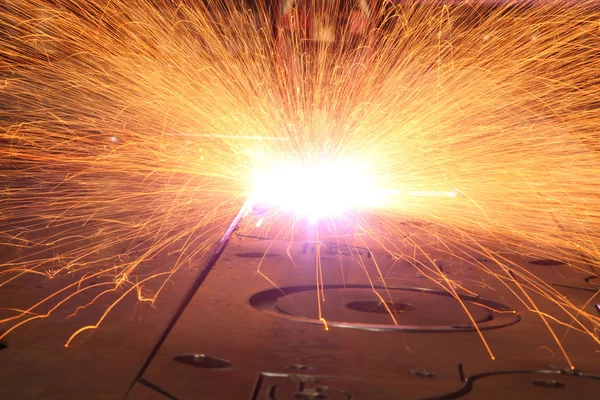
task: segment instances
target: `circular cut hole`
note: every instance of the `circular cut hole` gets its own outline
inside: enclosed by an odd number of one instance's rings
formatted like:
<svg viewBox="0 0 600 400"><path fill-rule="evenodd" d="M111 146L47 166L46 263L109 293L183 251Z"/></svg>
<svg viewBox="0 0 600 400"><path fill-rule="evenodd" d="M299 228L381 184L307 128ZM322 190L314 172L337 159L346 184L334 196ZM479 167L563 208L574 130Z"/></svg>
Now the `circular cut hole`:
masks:
<svg viewBox="0 0 600 400"><path fill-rule="evenodd" d="M379 314L388 314L391 312L394 314L400 314L408 312L413 310L416 308L411 305L399 302L386 302L384 303L380 301L355 301L347 304L346 303L346 307L352 310L363 312Z"/></svg>
<svg viewBox="0 0 600 400"><path fill-rule="evenodd" d="M463 307L445 291L412 287L384 287L355 284L324 285L323 290L328 302L315 303L316 291L315 286L293 286L267 290L252 295L248 301L256 309L268 314L304 323L321 324L320 315L325 316L329 326L337 326L354 329L385 331L445 332L456 332L458 327L465 331L477 329L471 324L473 318L479 329L491 329L512 325L520 320L520 316L517 312L505 305L485 298L462 295ZM402 317L402 324L398 325L394 319L390 317L390 312ZM393 297L383 304L380 292ZM470 317L465 314L464 306L468 311Z"/></svg>
<svg viewBox="0 0 600 400"><path fill-rule="evenodd" d="M534 380L533 383L535 386L549 388L564 388L566 385L562 382L554 380Z"/></svg>
<svg viewBox="0 0 600 400"><path fill-rule="evenodd" d="M0 343L0 350L2 350L8 347L7 345L1 342Z"/></svg>
<svg viewBox="0 0 600 400"><path fill-rule="evenodd" d="M184 355L179 355L174 357L174 360L185 364L201 368L214 369L219 369L231 367L232 363L227 360L214 357L203 354L186 354Z"/></svg>
<svg viewBox="0 0 600 400"><path fill-rule="evenodd" d="M561 261L557 260L549 259L539 259L537 260L533 260L529 261L529 263L534 265L551 266L564 265L565 263Z"/></svg>
<svg viewBox="0 0 600 400"><path fill-rule="evenodd" d="M245 258L264 258L275 257L278 255L274 253L254 252L244 252L242 253L238 253L234 254L238 257Z"/></svg>

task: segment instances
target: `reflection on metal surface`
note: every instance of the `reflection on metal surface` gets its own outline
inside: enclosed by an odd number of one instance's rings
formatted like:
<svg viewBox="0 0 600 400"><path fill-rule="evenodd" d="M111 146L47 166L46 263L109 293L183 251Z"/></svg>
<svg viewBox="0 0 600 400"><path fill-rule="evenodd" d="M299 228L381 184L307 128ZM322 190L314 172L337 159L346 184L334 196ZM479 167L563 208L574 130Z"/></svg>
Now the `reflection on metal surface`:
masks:
<svg viewBox="0 0 600 400"><path fill-rule="evenodd" d="M360 246L352 245L341 243L335 242L325 241L319 244L325 248L322 252L322 254L341 256L352 257L364 257L371 258L372 256L371 252L368 248ZM304 242L302 249L302 253L305 254L308 250L310 248L311 253L314 253L316 244L313 242Z"/></svg>
<svg viewBox="0 0 600 400"><path fill-rule="evenodd" d="M214 357L203 354L186 354L184 355L179 355L172 358L176 361L179 362L196 367L202 368L213 369L220 369L227 368L231 367L232 363L227 360Z"/></svg>
<svg viewBox="0 0 600 400"><path fill-rule="evenodd" d="M432 373L425 369L420 369L422 370L412 370L408 373L411 375L426 378L431 378L435 377L435 374Z"/></svg>
<svg viewBox="0 0 600 400"><path fill-rule="evenodd" d="M349 393L334 386L348 378L330 377L324 377L308 375L280 374L276 373L260 373L252 395L251 400L267 399L272 400L352 400L353 396Z"/></svg>
<svg viewBox="0 0 600 400"><path fill-rule="evenodd" d="M554 380L534 380L533 383L536 386L550 388L563 388L567 385L562 382Z"/></svg>
<svg viewBox="0 0 600 400"><path fill-rule="evenodd" d="M323 316L330 326L375 331L455 332L475 330L471 320L460 303L446 291L411 287L375 287L376 294L371 286L358 284L334 285L323 286L323 294L327 300L320 305ZM322 324L319 319L316 288L312 286L291 286L259 292L250 297L249 302L253 307L268 314L300 322L315 324ZM479 329L492 329L512 325L520 320L520 314L506 305L488 299L467 295L458 295ZM396 317L398 325L394 324L385 305L397 307ZM384 305L379 297L392 299Z"/></svg>
<svg viewBox="0 0 600 400"><path fill-rule="evenodd" d="M600 376L585 374L578 371L555 369L547 370L507 370L476 374L461 380L463 386L452 392L419 399L424 400L478 399L504 399L508 395L516 399L542 398L546 400L550 399L563 399L568 396L574 399L586 398L585 393L596 393L600 387ZM352 394L339 388L357 382L354 378L344 377L273 373L260 373L253 390L251 400L267 399L272 400L350 400L354 398ZM411 375L429 378L436 376L425 370L410 370ZM398 398L402 398L401 386L397 392ZM556 391L548 389L561 389Z"/></svg>
<svg viewBox="0 0 600 400"><path fill-rule="evenodd" d="M205 291L200 291L161 354L161 360L172 360L174 355L201 352L231 361L235 366L223 369L198 369L171 363L170 368L157 361L146 378L185 399L324 400L387 400L459 399L514 400L538 398L546 400L595 398L593 393L598 393L598 380L583 377L556 354L540 351L541 346L553 347L543 322L514 296L513 286L493 285L482 271L461 259L448 256L424 238L428 248L408 261L374 252L380 272L370 260L360 264L358 257L367 260L366 252L359 248L322 244L318 254L313 253L314 243L303 238L269 243L241 238L225 252L221 260L241 266L233 273L210 274ZM511 258L516 279L526 282L524 268L533 271L549 284L570 284L597 291L582 279L594 275L593 271L573 271L565 266L536 266L527 263L533 256L508 252L488 262L484 256L479 257L493 273L505 274L507 267L499 261ZM574 337L578 332L570 332L567 338L576 365L590 374L600 375L593 361L594 343ZM416 266L432 270L436 278L453 273L460 286L458 300L426 277L418 280ZM331 328L326 332L318 318L318 293L315 283L315 260L317 256L331 258L332 262L323 262L324 301L321 305L323 316ZM481 348L472 324L459 300L463 302L480 329L511 327L483 333L499 361L491 362ZM266 254L280 255L265 260L264 271L272 283L266 282L256 274L256 263ZM565 295L583 302L585 292L564 290ZM382 278L373 290L367 277L359 268L364 264L371 279ZM596 315L595 298L587 306L587 311ZM286 267L288 254L295 261L297 268ZM408 245L401 250L407 254L415 254ZM460 361L465 365L464 371L456 367ZM397 284L386 289L383 282ZM389 310L399 324L394 326ZM539 305L548 305L544 297ZM237 258L236 253L250 256ZM528 294L531 286L523 285Z"/></svg>
<svg viewBox="0 0 600 400"><path fill-rule="evenodd" d="M311 367L306 365L300 364L294 364L287 366L288 369L295 370L307 370L311 369Z"/></svg>
<svg viewBox="0 0 600 400"><path fill-rule="evenodd" d="M476 399L505 399L507 395L517 399L525 399L542 398L546 400L570 398L577 399L589 398L585 394L596 393L600 390L600 376L585 374L575 370L550 369L552 370L512 370L475 374L465 379L462 387L456 391L439 396L429 397L421 400L447 400L463 398ZM551 391L547 389L565 389L557 391ZM571 381L572 385L565 383Z"/></svg>

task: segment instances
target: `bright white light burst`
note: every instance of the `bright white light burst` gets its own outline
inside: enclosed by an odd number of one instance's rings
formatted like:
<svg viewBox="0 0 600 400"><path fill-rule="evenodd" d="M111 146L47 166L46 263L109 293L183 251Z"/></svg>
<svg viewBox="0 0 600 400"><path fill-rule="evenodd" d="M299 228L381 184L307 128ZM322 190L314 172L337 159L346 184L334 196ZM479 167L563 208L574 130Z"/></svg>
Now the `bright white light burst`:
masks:
<svg viewBox="0 0 600 400"><path fill-rule="evenodd" d="M273 208L307 217L312 220L321 218L338 216L347 211L382 207L390 192L378 187L376 178L369 172L368 167L348 161L322 161L308 165L303 165L297 162L285 162L277 163L264 173L257 174L251 199L252 204L268 205Z"/></svg>

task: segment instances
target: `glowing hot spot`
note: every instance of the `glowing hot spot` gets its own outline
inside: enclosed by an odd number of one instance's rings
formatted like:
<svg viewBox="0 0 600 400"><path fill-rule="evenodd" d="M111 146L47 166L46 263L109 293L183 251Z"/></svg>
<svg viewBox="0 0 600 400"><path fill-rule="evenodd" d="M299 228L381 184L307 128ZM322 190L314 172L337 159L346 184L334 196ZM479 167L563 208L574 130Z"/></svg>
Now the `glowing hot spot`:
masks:
<svg viewBox="0 0 600 400"><path fill-rule="evenodd" d="M258 174L255 180L254 190L251 196L251 203L256 204L266 205L286 212L293 212L313 219L340 215L346 211L379 207L383 204L387 196L387 192L379 188L372 174L366 168L347 162L323 162L311 165L302 165L290 163L283 163L275 166L265 173Z"/></svg>

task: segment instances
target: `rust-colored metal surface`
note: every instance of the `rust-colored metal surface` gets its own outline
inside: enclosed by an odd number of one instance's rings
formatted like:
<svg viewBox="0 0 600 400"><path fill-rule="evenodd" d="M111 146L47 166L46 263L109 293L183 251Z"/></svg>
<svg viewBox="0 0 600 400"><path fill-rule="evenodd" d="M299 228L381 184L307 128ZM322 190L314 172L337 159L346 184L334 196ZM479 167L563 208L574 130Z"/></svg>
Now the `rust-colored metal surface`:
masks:
<svg viewBox="0 0 600 400"><path fill-rule="evenodd" d="M513 399L593 399L600 391L600 353L596 344L587 335L556 325L552 325L577 369L570 369L540 316L524 307L512 291L517 288L495 284L490 274L436 250L435 239L423 246L445 275L460 283L465 290L457 293L460 302L441 288L437 281L424 277L411 262L395 260L380 248L369 251L328 243L317 244L299 239L292 241L281 241L247 234L233 238L143 376L127 400L151 399L161 391L163 398L190 399L361 399L365 400L404 399L500 399L509 396ZM594 308L595 279L556 260L538 260L508 249L504 256L523 266L582 307ZM546 310L560 310L532 292L532 299ZM496 359L491 359L472 321L477 324ZM490 260L479 259L488 269L499 272L500 267ZM317 284L317 255L322 266L322 287ZM319 317L319 304L328 329ZM412 253L414 249L407 245L404 251Z"/></svg>
<svg viewBox="0 0 600 400"><path fill-rule="evenodd" d="M572 371L539 315L525 307L515 294L521 293L514 283L502 286L489 272L501 272L501 265L474 253L472 261L448 255L434 237L419 237L419 253L409 240L399 250L414 257L413 262L398 259L354 232L343 232L343 239L330 238L317 244L308 226L298 226L298 233L287 240L270 240L266 230L254 232L245 228L234 235L140 379L136 381L136 374L156 344L191 283L197 278L201 264L180 270L155 306L131 299L119 305L102 324L67 349L62 345L73 331L90 322L104 304L93 305L83 313L71 316L71 310L25 325L5 340L0 351L0 399L122 399L132 382L136 382L126 400L195 399L355 399L371 400L388 399L532 399L595 399L600 388L600 350L589 336L556 324L551 324L576 369ZM580 307L598 313L598 276L594 268L575 269L559 260L540 259L509 248L501 248L502 257L524 267ZM0 296L17 303L20 296L37 290L41 296L66 282L31 279L18 287L4 286ZM533 301L550 314L560 315L561 310L542 296L528 290ZM421 267L432 260L442 274L433 280L423 275ZM462 285L455 298L442 288L445 276ZM171 264L168 254L155 260L156 266ZM492 361L474 322L496 358ZM406 224L405 235L412 235L410 224ZM322 268L322 276L317 275L317 259Z"/></svg>
<svg viewBox="0 0 600 400"><path fill-rule="evenodd" d="M525 307L515 295L517 287L501 285L471 261L448 256L434 238L422 238L419 247L423 254L412 263L393 258L374 243L368 243L347 231L344 240L328 240L318 245L304 234L297 234L288 241L268 239L264 231L235 234L148 367L128 395L126 400L195 399L364 399L532 399L595 399L600 387L600 351L590 337L557 324L552 325L576 369L571 370L539 315ZM199 275L198 266L180 270L155 306L130 300L118 306L100 326L68 349L62 345L72 332L93 321L94 309L69 317L70 312L28 324L7 338L0 353L0 399L122 399L168 323L191 282ZM597 312L597 274L584 268L579 272L558 260L542 260L508 249L502 249L502 256L522 266L581 307ZM432 259L443 274L431 281L417 269ZM465 288L456 294L463 304L442 289L444 275ZM30 281L27 290L44 292L65 282ZM560 315L560 310L543 297L530 292L531 298L545 310ZM498 273L502 267L493 261L473 255L482 266ZM4 286L0 297L18 299L20 291ZM476 323L496 359L492 360L472 322ZM316 257L322 266L322 286L317 286ZM401 251L413 255L416 251L407 240ZM168 255L154 262L170 264ZM320 321L318 304L329 329Z"/></svg>

